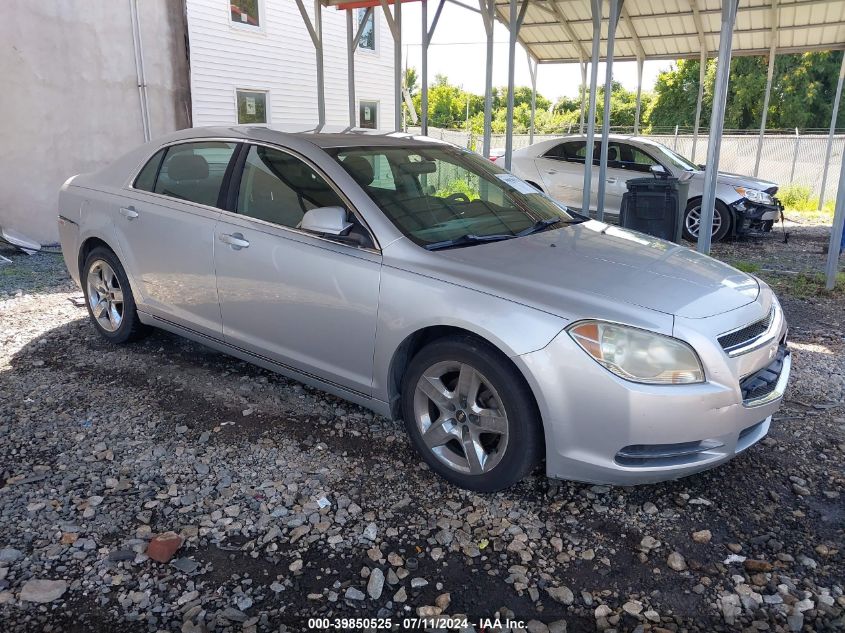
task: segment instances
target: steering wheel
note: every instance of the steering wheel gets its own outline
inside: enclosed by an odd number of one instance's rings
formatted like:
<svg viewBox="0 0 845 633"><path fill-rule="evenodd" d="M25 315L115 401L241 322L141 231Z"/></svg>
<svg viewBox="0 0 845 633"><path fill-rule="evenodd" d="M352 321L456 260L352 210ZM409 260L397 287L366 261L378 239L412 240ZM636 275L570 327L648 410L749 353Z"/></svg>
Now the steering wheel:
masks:
<svg viewBox="0 0 845 633"><path fill-rule="evenodd" d="M471 201L467 194L460 192L456 192L447 196L446 200L449 202L463 202L467 203L471 202Z"/></svg>

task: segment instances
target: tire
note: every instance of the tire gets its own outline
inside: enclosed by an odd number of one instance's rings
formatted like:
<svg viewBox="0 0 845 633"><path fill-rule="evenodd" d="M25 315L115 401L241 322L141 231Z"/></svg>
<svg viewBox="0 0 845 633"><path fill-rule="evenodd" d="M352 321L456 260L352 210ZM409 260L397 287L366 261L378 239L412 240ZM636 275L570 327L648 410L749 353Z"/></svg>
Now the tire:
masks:
<svg viewBox="0 0 845 633"><path fill-rule="evenodd" d="M82 269L81 281L89 316L99 334L112 343L122 344L137 340L148 333L148 329L139 320L133 295L125 272L117 256L106 247L96 247L86 257Z"/></svg>
<svg viewBox="0 0 845 633"><path fill-rule="evenodd" d="M721 201L717 200L715 205L714 216L714 231L711 238L711 242L715 243L721 241L729 232L731 225L731 215L729 210ZM698 233L697 228L691 231L691 225L695 227L695 215L690 215L700 213L701 199L694 199L688 202L684 215L683 226L683 236L687 241L696 242L698 237Z"/></svg>
<svg viewBox="0 0 845 633"><path fill-rule="evenodd" d="M480 492L494 492L510 487L531 472L543 456L543 435L540 414L529 388L516 368L492 346L471 337L457 336L436 340L419 351L410 362L402 382L402 411L407 431L415 448L432 470L459 487ZM467 452L464 442L474 450ZM462 378L464 387L457 385Z"/></svg>

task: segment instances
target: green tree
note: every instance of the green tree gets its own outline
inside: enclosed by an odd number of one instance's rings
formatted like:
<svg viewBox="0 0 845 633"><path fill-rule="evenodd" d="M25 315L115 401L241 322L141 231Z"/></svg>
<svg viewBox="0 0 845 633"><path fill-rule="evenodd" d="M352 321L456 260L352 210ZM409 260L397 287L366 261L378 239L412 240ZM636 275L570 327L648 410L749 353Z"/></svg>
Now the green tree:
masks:
<svg viewBox="0 0 845 633"><path fill-rule="evenodd" d="M767 125L770 129L805 128L826 128L829 124L842 52L812 52L801 54L780 55L776 59ZM646 121L652 130L672 128L676 125L686 128L693 127L699 84L699 62L694 60L681 60L658 76L650 106L646 114ZM761 122L768 63L767 57L736 57L732 61L725 117L725 128L747 130L758 128ZM704 95L701 116L701 126L709 127L717 62L711 58L707 64ZM840 111L837 126L845 126L845 112Z"/></svg>

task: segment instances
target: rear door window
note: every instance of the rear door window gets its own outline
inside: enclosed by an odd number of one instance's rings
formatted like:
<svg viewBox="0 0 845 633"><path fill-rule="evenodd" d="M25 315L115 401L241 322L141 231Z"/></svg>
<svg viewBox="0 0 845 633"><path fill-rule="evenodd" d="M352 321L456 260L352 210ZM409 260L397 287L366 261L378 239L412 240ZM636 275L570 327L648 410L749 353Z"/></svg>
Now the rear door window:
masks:
<svg viewBox="0 0 845 633"><path fill-rule="evenodd" d="M210 141L186 143L169 147L162 163L155 184L153 192L174 198L213 207L218 205L218 199L228 165L238 144L233 142Z"/></svg>

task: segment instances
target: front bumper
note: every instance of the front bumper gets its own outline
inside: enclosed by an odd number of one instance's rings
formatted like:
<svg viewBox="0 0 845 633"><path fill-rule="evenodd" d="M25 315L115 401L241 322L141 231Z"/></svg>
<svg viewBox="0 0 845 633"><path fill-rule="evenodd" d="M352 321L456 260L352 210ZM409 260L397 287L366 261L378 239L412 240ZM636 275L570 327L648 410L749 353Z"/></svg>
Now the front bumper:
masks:
<svg viewBox="0 0 845 633"><path fill-rule="evenodd" d="M754 203L746 199L742 199L732 204L731 207L734 213L735 221L733 228L735 235L742 235L752 231L761 231L768 232L780 218L783 207L777 198L773 196L774 204L770 205L765 205Z"/></svg>
<svg viewBox="0 0 845 633"><path fill-rule="evenodd" d="M550 477L595 483L629 485L649 483L686 476L722 464L762 439L768 432L772 416L779 407L789 378L792 363L787 351L782 358L776 381L762 398L743 400L743 381L771 365L785 341L786 325L781 318L775 329L775 341L743 355L731 358L713 342L708 353L702 353L700 340L696 347L704 364L708 381L700 384L663 386L633 383L622 380L599 365L574 343L566 331L561 333L545 348L516 358L536 394L543 418L546 437L546 469Z"/></svg>

